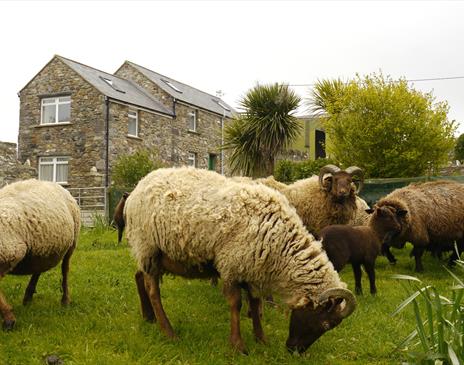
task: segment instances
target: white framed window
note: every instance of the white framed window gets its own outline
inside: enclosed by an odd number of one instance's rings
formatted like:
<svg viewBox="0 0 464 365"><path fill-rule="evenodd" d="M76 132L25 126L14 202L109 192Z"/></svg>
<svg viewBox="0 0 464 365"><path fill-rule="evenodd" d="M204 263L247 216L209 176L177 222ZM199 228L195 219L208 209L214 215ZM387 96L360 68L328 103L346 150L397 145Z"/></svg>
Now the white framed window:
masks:
<svg viewBox="0 0 464 365"><path fill-rule="evenodd" d="M42 98L41 103L41 124L51 124L68 123L70 122L71 106L71 96L61 96L59 97Z"/></svg>
<svg viewBox="0 0 464 365"><path fill-rule="evenodd" d="M138 137L138 112L136 111L131 111L131 109L128 113L128 135Z"/></svg>
<svg viewBox="0 0 464 365"><path fill-rule="evenodd" d="M63 184L67 183L68 179L69 165L68 166L69 157L59 156L52 157L39 157L39 180L51 181Z"/></svg>
<svg viewBox="0 0 464 365"><path fill-rule="evenodd" d="M197 155L196 153L190 152L188 154L188 166L196 167Z"/></svg>
<svg viewBox="0 0 464 365"><path fill-rule="evenodd" d="M197 111L195 110L193 111L188 113L188 130L191 131L196 132L197 128Z"/></svg>

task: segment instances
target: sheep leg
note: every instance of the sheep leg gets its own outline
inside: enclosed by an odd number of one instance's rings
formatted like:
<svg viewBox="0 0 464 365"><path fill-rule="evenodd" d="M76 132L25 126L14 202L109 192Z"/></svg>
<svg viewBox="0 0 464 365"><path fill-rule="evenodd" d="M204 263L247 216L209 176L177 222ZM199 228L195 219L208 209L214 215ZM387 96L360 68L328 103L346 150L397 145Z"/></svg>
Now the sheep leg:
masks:
<svg viewBox="0 0 464 365"><path fill-rule="evenodd" d="M397 260L391 252L389 246L385 244L383 244L381 249L382 253L382 255L386 256L386 257L391 264L396 264Z"/></svg>
<svg viewBox="0 0 464 365"><path fill-rule="evenodd" d="M246 348L240 332L240 312L242 304L241 299L241 289L239 285L235 284L232 284L228 286L224 286L224 294L230 306L231 316L231 327L230 342L233 348L238 351L242 353L247 354Z"/></svg>
<svg viewBox="0 0 464 365"><path fill-rule="evenodd" d="M415 245L411 253L415 258L415 271L417 272L421 272L423 271L423 267L421 258L425 249L422 247L419 248L416 246Z"/></svg>
<svg viewBox="0 0 464 365"><path fill-rule="evenodd" d="M247 287L247 293L249 305L249 316L251 317L253 326L253 330L255 337L256 341L262 343L266 343L266 339L262 328L261 321L261 315L262 303L260 298L256 298L252 296L251 292Z"/></svg>
<svg viewBox="0 0 464 365"><path fill-rule="evenodd" d="M6 330L12 330L14 326L16 320L11 306L7 303L6 299L0 290L0 312L3 318L3 328Z"/></svg>
<svg viewBox="0 0 464 365"><path fill-rule="evenodd" d="M144 275L142 271L138 271L135 275L135 279L140 300L143 318L147 321L152 322L156 322L156 318L148 294L149 288L145 287Z"/></svg>
<svg viewBox="0 0 464 365"><path fill-rule="evenodd" d="M364 266L365 269L369 279L370 287L370 293L373 295L375 295L377 291L375 281L375 271L374 266L375 268L375 263L365 263Z"/></svg>
<svg viewBox="0 0 464 365"><path fill-rule="evenodd" d="M173 339L177 338L162 305L160 293L160 289L159 285L160 275L159 273L150 274L144 273L145 288L148 292L148 296L150 300L155 316L159 323L161 329L165 334L168 337Z"/></svg>
<svg viewBox="0 0 464 365"><path fill-rule="evenodd" d="M61 269L62 273L62 299L61 301L62 305L67 305L70 303L68 287L68 281L69 265L70 259L72 255L75 248L74 244L68 251L65 255L62 261Z"/></svg>
<svg viewBox="0 0 464 365"><path fill-rule="evenodd" d="M26 305L32 301L33 295L36 291L36 286L41 273L37 273L32 275L28 285L26 289L25 294L23 300L23 305Z"/></svg>
<svg viewBox="0 0 464 365"><path fill-rule="evenodd" d="M361 295L362 295L361 276L362 276L361 265L358 263L352 263L353 273L354 271L355 283L355 293Z"/></svg>

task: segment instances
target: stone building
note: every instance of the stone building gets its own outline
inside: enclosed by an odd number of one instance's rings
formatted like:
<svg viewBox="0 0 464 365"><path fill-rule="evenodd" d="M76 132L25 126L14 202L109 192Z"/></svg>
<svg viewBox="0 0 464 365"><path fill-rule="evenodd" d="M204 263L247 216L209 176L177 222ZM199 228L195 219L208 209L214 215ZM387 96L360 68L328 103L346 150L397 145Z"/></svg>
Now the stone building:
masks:
<svg viewBox="0 0 464 365"><path fill-rule="evenodd" d="M156 149L161 160L169 166L193 165L200 168L208 168L220 172L225 160L221 157L222 129L232 117L233 110L221 99L127 61L113 75L56 55L39 72L19 93L20 101L20 120L18 142L18 157L21 162L29 160L32 167L37 168L39 179L56 181L70 188L111 186L111 169L119 155L131 153L141 148Z"/></svg>

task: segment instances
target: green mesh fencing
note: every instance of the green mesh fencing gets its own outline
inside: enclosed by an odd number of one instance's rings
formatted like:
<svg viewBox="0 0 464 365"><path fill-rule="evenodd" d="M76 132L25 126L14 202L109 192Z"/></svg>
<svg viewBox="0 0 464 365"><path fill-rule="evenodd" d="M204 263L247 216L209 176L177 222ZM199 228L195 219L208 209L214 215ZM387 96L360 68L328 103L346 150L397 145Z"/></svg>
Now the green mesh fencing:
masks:
<svg viewBox="0 0 464 365"><path fill-rule="evenodd" d="M451 180L459 182L464 184L464 176L431 176L429 177L425 176L409 178L400 178L378 179L369 179L364 182L364 186L360 194L361 197L371 206L377 201L391 192L396 189L404 187L412 183L432 181L441 180Z"/></svg>

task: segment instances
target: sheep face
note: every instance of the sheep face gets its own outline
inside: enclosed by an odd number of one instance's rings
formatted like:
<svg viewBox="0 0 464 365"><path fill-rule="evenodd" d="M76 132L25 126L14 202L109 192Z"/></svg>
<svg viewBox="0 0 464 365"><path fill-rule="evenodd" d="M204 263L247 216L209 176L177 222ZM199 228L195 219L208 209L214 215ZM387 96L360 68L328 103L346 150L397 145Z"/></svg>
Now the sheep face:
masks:
<svg viewBox="0 0 464 365"><path fill-rule="evenodd" d="M337 172L338 173L324 177L323 184L332 195L334 201L341 202L348 198L353 194L354 194L354 190L352 185L353 181L350 175L344 171Z"/></svg>
<svg viewBox="0 0 464 365"><path fill-rule="evenodd" d="M407 213L407 210L398 208L391 206L385 206L377 207L377 206L373 209L366 209L366 212L373 215L370 221L371 228L375 231L377 235L382 241L382 250L384 251L388 246L393 245L396 247L400 248L405 244L400 242L395 242L395 240L402 232L404 228L404 219Z"/></svg>
<svg viewBox="0 0 464 365"><path fill-rule="evenodd" d="M288 350L292 352L297 351L301 353L305 352L314 342L326 332L340 324L344 317L340 315L340 308L342 299L333 299L328 301L323 305L313 308L312 303L305 307L292 310L291 314L290 323L289 336L286 343Z"/></svg>
<svg viewBox="0 0 464 365"><path fill-rule="evenodd" d="M345 170L342 170L338 167L334 165L326 165L320 169L319 176L319 183L322 189L331 194L333 200L338 203L343 203L345 200L354 198L355 194L361 190L363 185L363 172L359 167L353 166L350 167ZM355 183L359 184L357 189Z"/></svg>
<svg viewBox="0 0 464 365"><path fill-rule="evenodd" d="M330 288L323 292L316 301L321 304L316 306L312 301L302 307L294 308L291 313L289 335L286 344L289 351L296 351L302 353L326 332L340 324L342 320L350 315L356 309L356 300L353 294L349 290L342 288Z"/></svg>

